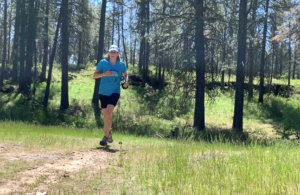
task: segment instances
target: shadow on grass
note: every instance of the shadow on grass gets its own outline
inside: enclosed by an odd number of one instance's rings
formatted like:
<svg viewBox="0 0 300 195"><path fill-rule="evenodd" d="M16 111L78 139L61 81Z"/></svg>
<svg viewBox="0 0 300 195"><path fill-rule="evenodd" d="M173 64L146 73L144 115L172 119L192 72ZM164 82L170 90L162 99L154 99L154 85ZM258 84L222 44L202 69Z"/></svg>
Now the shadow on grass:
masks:
<svg viewBox="0 0 300 195"><path fill-rule="evenodd" d="M183 136L182 135L182 139L190 140L198 142L204 141L210 143L229 143L237 145L241 145L245 146L250 145L256 144L254 145L268 146L273 145L276 140L264 137L261 137L253 135L247 132L239 132L229 128L222 128L214 126L210 126L205 129L205 131L198 131L192 130L185 132Z"/></svg>
<svg viewBox="0 0 300 195"><path fill-rule="evenodd" d="M293 134L298 140L300 137L300 104L295 100L291 99L287 99L276 97L271 97L262 104L258 104L257 106L248 106L245 110L246 115L254 116L261 121L272 124L275 128L277 133L283 137L288 139Z"/></svg>
<svg viewBox="0 0 300 195"><path fill-rule="evenodd" d="M114 149L109 147L111 146L106 147L102 147L98 146L100 147L93 148L93 150L99 150L104 151L110 153L115 153L121 151L118 149Z"/></svg>

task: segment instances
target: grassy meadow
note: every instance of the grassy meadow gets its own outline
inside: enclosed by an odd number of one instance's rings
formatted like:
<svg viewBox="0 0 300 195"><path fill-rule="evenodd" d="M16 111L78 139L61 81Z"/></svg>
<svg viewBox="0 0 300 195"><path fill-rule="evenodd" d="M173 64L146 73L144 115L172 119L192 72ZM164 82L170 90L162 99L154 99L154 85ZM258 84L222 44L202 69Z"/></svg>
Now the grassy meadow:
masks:
<svg viewBox="0 0 300 195"><path fill-rule="evenodd" d="M60 75L58 65L54 69L54 73L48 109L44 110L41 104L46 84L37 82L37 92L30 100L18 93L0 94L0 167L0 188L6 185L7 181L20 179L24 171L37 167L45 166L46 161L42 159L37 160L8 158L7 155L16 156L19 151L28 154L60 155L67 159L69 154L79 151L84 155L93 148L100 152L96 154L108 160L96 162L90 166L85 166L68 176L57 171L58 182L48 183L45 189L50 194L203 194L300 194L300 155L299 151L300 145L298 139L300 135L300 89L300 81L291 81L294 88L292 96L288 98L266 94L264 104L257 104L257 91L253 100L245 98L244 109L244 131L247 136L244 140L233 139L235 133L231 131L234 107L234 90L229 88L224 91L217 89L212 90L207 93L205 105L206 125L207 132L193 134L193 125L194 93L187 88L178 88L173 77L168 78L168 84L163 91L159 91L148 85L144 88L132 85L128 90L122 90L122 95L113 115L113 132L114 142L111 147L115 151L99 149L98 144L103 135L103 120L102 115L96 116L91 104L94 82L92 78L94 67L89 66L79 71L71 71L72 78L69 82L69 92L70 108L63 112L59 111L60 97ZM35 192L51 178L49 175L42 175L30 185L22 184L22 188L16 190L17 194L26 194ZM168 138L170 134L177 126L181 139L172 139ZM129 68L129 74L137 74L137 68ZM184 84L184 79L176 78L179 83ZM285 80L273 80L279 83Z"/></svg>
<svg viewBox="0 0 300 195"><path fill-rule="evenodd" d="M281 141L273 142L268 145L262 145L254 141L246 146L232 142L222 143L216 140L210 143L202 141L198 142L185 141L167 140L114 133L114 142L111 147L120 150L113 154L105 154L105 150L101 155L114 155L113 159L108 162L110 166L99 172L93 171L94 167L86 167L70 177L61 177L60 182L49 186L47 190L48 194L300 194L299 141ZM22 123L1 122L0 143L9 143L21 147L23 152L38 154L67 153L74 151L87 151L91 148L97 148L100 132L82 129L55 127L47 127ZM17 178L16 173L36 166L40 166L43 162L28 160L8 160L2 159L1 163L5 168L0 170L0 185L8 179ZM41 178L19 194L31 192L42 183ZM47 180L46 175L42 179ZM118 144L121 140L122 145Z"/></svg>

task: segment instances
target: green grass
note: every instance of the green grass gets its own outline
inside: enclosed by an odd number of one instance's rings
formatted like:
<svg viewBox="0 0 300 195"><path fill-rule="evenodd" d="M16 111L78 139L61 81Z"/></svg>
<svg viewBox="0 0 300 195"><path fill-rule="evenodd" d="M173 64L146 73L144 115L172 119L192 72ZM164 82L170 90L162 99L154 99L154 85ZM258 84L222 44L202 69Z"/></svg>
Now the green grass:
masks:
<svg viewBox="0 0 300 195"><path fill-rule="evenodd" d="M95 114L91 104L94 82L92 75L95 68L90 64L79 71L72 71L73 79L69 81L69 96L70 108L64 112L59 112L60 100L61 75L59 65L55 64L53 71L53 80L51 87L49 103L49 108L45 111L42 106L46 84L42 83L37 85L37 94L29 101L20 94L1 94L0 99L0 120L4 120L23 121L35 124L80 128L92 130L95 129L103 128L103 119L102 115ZM127 90L122 90L121 98L113 116L113 129L126 134L145 135L152 136L156 134L167 135L176 127L180 128L180 132L191 132L194 118L194 89L190 87L178 89L174 83L174 77L166 77L167 82L171 83L164 90L159 92L149 87L145 89L139 86L132 86ZM257 91L252 101L248 101L245 93L244 112L244 131L254 133L260 136L273 136L277 133L282 137L296 136L300 132L298 120L296 118L299 114L297 101L300 101L300 85L299 80L292 80L292 85L296 87L296 91L291 98L276 97L265 95L265 104L261 105L257 104ZM234 104L234 92L231 88L224 92L217 89L206 94L205 99L205 119L207 130L226 130L230 131L233 122ZM138 74L138 67L129 67L129 74ZM180 79L176 80L183 85L187 81L186 76L181 75ZM156 70L150 67L152 74ZM279 110L283 112L276 112Z"/></svg>
<svg viewBox="0 0 300 195"><path fill-rule="evenodd" d="M118 147L117 141L123 141L123 151L116 154L116 158L104 172L95 173L87 167L83 169L70 178L61 178L60 182L50 186L48 193L53 194L60 192L66 194L101 194L105 192L109 194L252 194L300 194L300 187L299 162L300 158L299 149L300 143L296 141L282 141L274 142L268 146L263 146L253 142L246 146L233 143L222 143L215 140L211 143L203 142L163 140L159 139L124 135L116 133L114 137L115 142L112 147ZM85 151L97 145L100 136L99 132L56 127L45 127L20 123L0 122L0 142L16 143L28 150L38 152L67 152L77 150ZM11 177L5 174L4 179ZM22 171L16 168L15 172Z"/></svg>

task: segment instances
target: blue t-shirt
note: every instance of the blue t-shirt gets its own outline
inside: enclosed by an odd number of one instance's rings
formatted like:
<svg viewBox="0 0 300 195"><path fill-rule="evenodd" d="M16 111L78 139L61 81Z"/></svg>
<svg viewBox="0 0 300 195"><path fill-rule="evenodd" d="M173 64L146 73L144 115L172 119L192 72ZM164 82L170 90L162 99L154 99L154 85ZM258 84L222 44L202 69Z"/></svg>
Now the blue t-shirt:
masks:
<svg viewBox="0 0 300 195"><path fill-rule="evenodd" d="M101 73L104 73L108 71L109 70L113 72L113 73L111 76L107 77L105 76L101 78L101 80L99 90L99 94L104 95L110 96L112 93L116 93L120 94L120 88L121 78L124 73L126 73L126 67L124 63L120 61L116 61L118 62L114 65L113 65L108 61L110 60L102 59L98 64L96 69Z"/></svg>

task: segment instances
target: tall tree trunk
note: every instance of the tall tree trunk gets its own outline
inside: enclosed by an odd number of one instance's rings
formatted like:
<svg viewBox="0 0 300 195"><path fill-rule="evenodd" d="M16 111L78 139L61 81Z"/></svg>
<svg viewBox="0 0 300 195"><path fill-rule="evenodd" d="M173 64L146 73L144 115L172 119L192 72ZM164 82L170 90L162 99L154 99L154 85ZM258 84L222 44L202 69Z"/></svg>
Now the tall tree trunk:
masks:
<svg viewBox="0 0 300 195"><path fill-rule="evenodd" d="M103 57L104 41L105 23L105 17L107 0L103 0L102 2L101 13L100 25L99 32L98 53L97 60L97 64L100 62ZM94 91L93 96L92 103L94 107L94 108L99 109L99 95L98 95L100 84L100 79L95 79Z"/></svg>
<svg viewBox="0 0 300 195"><path fill-rule="evenodd" d="M117 24L118 38L118 44L117 44L120 49L121 34L120 25L120 17L119 8L116 13L117 15ZM123 6L122 7L123 9ZM123 18L122 19L123 21Z"/></svg>
<svg viewBox="0 0 300 195"><path fill-rule="evenodd" d="M49 18L49 12L50 4L50 0L46 0L46 9L44 21L45 22L44 26L44 30L43 37L44 41L43 46L44 46L43 51L43 55L42 70L40 76L40 81L45 81L46 79L46 69L48 61L48 44L49 46L48 40L49 22L48 24Z"/></svg>
<svg viewBox="0 0 300 195"><path fill-rule="evenodd" d="M12 18L12 1L11 3L11 8L9 14L9 23L8 38L8 48L7 59L7 63L10 64L10 59L11 53L10 48L11 50L11 34Z"/></svg>
<svg viewBox="0 0 300 195"><path fill-rule="evenodd" d="M296 79L296 45L294 48L294 58L293 71L292 78L295 79Z"/></svg>
<svg viewBox="0 0 300 195"><path fill-rule="evenodd" d="M17 82L18 78L18 57L19 39L19 34L21 18L20 17L21 15L20 10L21 8L20 3L21 3L20 1L16 1L16 11L15 24L15 28L14 39L12 53L13 65L13 69L12 82Z"/></svg>
<svg viewBox="0 0 300 195"><path fill-rule="evenodd" d="M7 44L6 46L7 42L7 6L8 8L7 4L7 0L4 0L4 20L3 24L4 28L3 27L4 31L4 35L3 44L2 63L2 70L0 72L0 87L3 86L4 82L5 71L6 61L6 50Z"/></svg>
<svg viewBox="0 0 300 195"><path fill-rule="evenodd" d="M137 38L135 38L134 42L133 55L133 63L132 61L133 65L134 66L135 66L135 62L136 56L135 57L136 53L136 48Z"/></svg>
<svg viewBox="0 0 300 195"><path fill-rule="evenodd" d="M115 31L114 33L115 29L115 4L113 1L113 12L112 17L113 15L112 22L112 32L111 36L112 34L111 39L111 45L114 44L114 35Z"/></svg>
<svg viewBox="0 0 300 195"><path fill-rule="evenodd" d="M271 68L270 79L269 87L270 89L271 85L273 81L273 75L274 69L274 65L275 51L274 45L273 43L272 48L273 46L272 51L273 49L272 54ZM270 91L270 90L269 88L269 93Z"/></svg>
<svg viewBox="0 0 300 195"><path fill-rule="evenodd" d="M159 60L158 75L158 80L159 90L162 90L162 67L163 61L162 63L162 58L161 56Z"/></svg>
<svg viewBox="0 0 300 195"><path fill-rule="evenodd" d="M149 52L150 48L149 44L149 40L148 38L146 39L145 37L144 54L144 59L145 61L143 71L143 82L142 86L144 87L146 82L148 78L148 74L149 58ZM146 21L145 26L147 34L148 35L149 35L150 25L150 9L150 5L149 0L146 0L145 9L146 7L146 18L145 16Z"/></svg>
<svg viewBox="0 0 300 195"><path fill-rule="evenodd" d="M251 36L249 48L249 76L248 93L248 99L252 99L253 97L253 89L254 71L253 73L254 65L254 49L253 47L254 43L253 39L255 38L255 27L252 27L250 31L251 34L249 35ZM257 0L253 0L252 9L252 19L251 17L252 22L256 21L256 16L257 4Z"/></svg>
<svg viewBox="0 0 300 195"><path fill-rule="evenodd" d="M211 57L210 61L211 69L211 75L212 79L211 77L212 81L211 79L212 83L214 83L214 51L215 53L214 48L214 43L212 44L211 53Z"/></svg>
<svg viewBox="0 0 300 195"><path fill-rule="evenodd" d="M121 18L122 22L121 20L122 28L122 39L123 41L124 55L126 63L127 68L128 66L128 62L126 50L125 38L124 33L124 18L123 20L124 14L124 10L122 5L121 8L121 16L122 20Z"/></svg>
<svg viewBox="0 0 300 195"><path fill-rule="evenodd" d="M29 2L29 6L28 25L28 35L27 39L26 56L26 61L25 76L25 80L24 91L25 93L29 98L31 86L32 80L32 74L31 70L33 66L33 59L34 47L34 43L36 35L36 9L34 6L35 2L34 0L30 0Z"/></svg>
<svg viewBox="0 0 300 195"><path fill-rule="evenodd" d="M289 36L289 42L288 57L289 57L288 64L288 97L290 94L290 87L291 73L291 59L292 61L291 56L291 36ZM290 28L290 21L289 23L289 30Z"/></svg>
<svg viewBox="0 0 300 195"><path fill-rule="evenodd" d="M78 71L80 68L81 63L82 59L82 34L83 33L79 32L79 38L78 47L78 51L77 66Z"/></svg>
<svg viewBox="0 0 300 195"><path fill-rule="evenodd" d="M239 15L239 19L238 40L237 59L237 63L236 84L235 105L234 111L233 126L233 127L236 131L241 132L243 131L243 117L244 95L244 69L246 53L246 49L247 27L247 0L240 0Z"/></svg>
<svg viewBox="0 0 300 195"><path fill-rule="evenodd" d="M143 69L145 65L144 63L145 61L145 46L146 42L145 38L146 28L146 0L141 0L140 7L141 5L140 17L141 35L140 33L141 41L140 45L139 60L139 69L140 73L143 73ZM142 82L142 86L144 87L145 85L145 81L143 77Z"/></svg>
<svg viewBox="0 0 300 195"><path fill-rule="evenodd" d="M129 42L130 48L129 47L130 52L129 50L130 56L130 58L129 63L133 64L133 45L132 47L133 43L133 37L132 37L133 35L132 30L129 31L130 35L130 44ZM131 22L133 18L132 15L132 8L130 8L130 13L129 13L130 15L129 17L130 19ZM123 8L122 9L123 11ZM123 21L123 18L122 19ZM123 34L124 36L124 33Z"/></svg>
<svg viewBox="0 0 300 195"><path fill-rule="evenodd" d="M61 57L62 76L61 91L61 95L60 110L64 110L68 109L69 105L68 90L68 61L69 53L68 48L69 44L68 25L69 25L68 14L68 0L62 0L61 8L62 10L62 21L61 36L62 40L61 49L62 50Z"/></svg>
<svg viewBox="0 0 300 195"><path fill-rule="evenodd" d="M196 59L196 92L195 99L194 122L194 127L199 131L204 130L205 128L205 103L204 105L205 99L205 58L204 37L204 13L203 0L196 0L195 6L196 16L196 33L195 37Z"/></svg>
<svg viewBox="0 0 300 195"><path fill-rule="evenodd" d="M266 6L264 22L263 36L262 49L261 59L260 70L260 81L259 94L259 98L258 102L261 103L263 103L264 87L265 67L265 52L266 42L267 24L268 16L269 0L266 0Z"/></svg>
<svg viewBox="0 0 300 195"><path fill-rule="evenodd" d="M278 58L279 60L278 51L278 43L276 43L274 44L275 48L275 61L274 65L275 63L274 68L274 78L278 78L278 71L279 63L278 65L279 61Z"/></svg>
<svg viewBox="0 0 300 195"><path fill-rule="evenodd" d="M281 43L280 50L280 56L279 71L279 76L281 77L282 76L283 66L283 51L284 53L283 48L283 43Z"/></svg>
<svg viewBox="0 0 300 195"><path fill-rule="evenodd" d="M49 61L49 68L48 72L47 83L45 93L43 104L45 109L46 108L48 107L48 103L50 91L50 87L51 83L52 75L53 64L56 52L57 43L58 35L60 27L61 21L62 9L60 9L60 11L57 23L55 34L52 50L51 55Z"/></svg>
<svg viewBox="0 0 300 195"><path fill-rule="evenodd" d="M27 15L25 11L25 0L21 0L21 23L20 40L20 72L19 87L19 91L22 92L24 91L25 85L25 49L26 41L27 35L26 37L27 31L26 33L26 28L25 28L27 24Z"/></svg>
<svg viewBox="0 0 300 195"><path fill-rule="evenodd" d="M225 80L225 72L224 68L226 60L226 45L227 44L223 43L222 50L222 61L223 65L221 73L222 77L221 75L221 89L224 90ZM226 26L224 29L223 35L223 39L225 42L227 35L227 33L226 28L227 30Z"/></svg>

